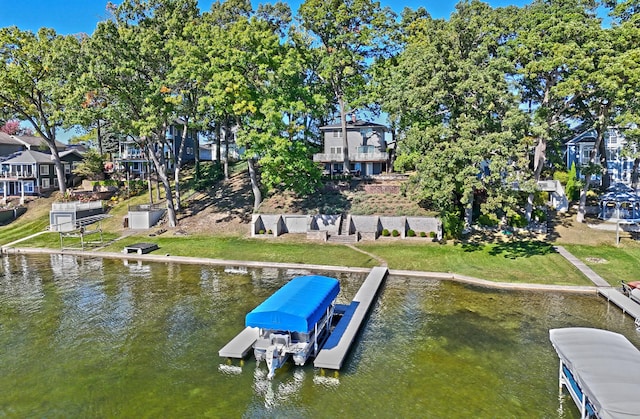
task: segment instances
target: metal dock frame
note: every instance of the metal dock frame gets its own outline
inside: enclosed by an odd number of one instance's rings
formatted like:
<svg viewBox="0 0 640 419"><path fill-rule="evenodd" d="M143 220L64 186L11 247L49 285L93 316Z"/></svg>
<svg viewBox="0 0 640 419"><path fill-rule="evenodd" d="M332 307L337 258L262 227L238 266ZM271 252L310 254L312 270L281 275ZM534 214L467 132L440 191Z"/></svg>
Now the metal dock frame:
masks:
<svg viewBox="0 0 640 419"><path fill-rule="evenodd" d="M338 323L315 359L314 366L323 369L340 370L349 350L354 342L357 334L369 311L370 307L376 299L379 290L388 273L387 267L377 267L373 268L355 296L342 318Z"/></svg>

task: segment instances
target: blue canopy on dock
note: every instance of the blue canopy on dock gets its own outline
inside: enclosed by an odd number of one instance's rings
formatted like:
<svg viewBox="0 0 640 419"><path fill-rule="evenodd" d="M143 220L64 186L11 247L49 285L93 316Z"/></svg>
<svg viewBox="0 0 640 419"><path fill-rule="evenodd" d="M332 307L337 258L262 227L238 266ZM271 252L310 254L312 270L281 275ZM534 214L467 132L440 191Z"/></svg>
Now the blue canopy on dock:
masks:
<svg viewBox="0 0 640 419"><path fill-rule="evenodd" d="M316 322L321 319L327 309L339 293L340 288L338 279L322 276L313 275L296 277L286 284L253 310L247 314L245 322L246 326L285 331L306 333L313 329Z"/></svg>

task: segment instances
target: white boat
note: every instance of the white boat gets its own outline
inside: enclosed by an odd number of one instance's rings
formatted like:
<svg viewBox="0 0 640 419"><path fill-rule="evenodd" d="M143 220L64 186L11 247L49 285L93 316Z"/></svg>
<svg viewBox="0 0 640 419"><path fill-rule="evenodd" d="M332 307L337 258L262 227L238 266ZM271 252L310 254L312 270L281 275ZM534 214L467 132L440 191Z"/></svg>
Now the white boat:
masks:
<svg viewBox="0 0 640 419"><path fill-rule="evenodd" d="M247 327L257 327L260 335L253 346L256 362L266 361L269 372L267 378L273 378L275 371L283 365L290 356L296 365L304 365L309 358L316 356L329 332L334 312L334 302L340 290L338 279L315 275L295 277L247 315L245 323Z"/></svg>

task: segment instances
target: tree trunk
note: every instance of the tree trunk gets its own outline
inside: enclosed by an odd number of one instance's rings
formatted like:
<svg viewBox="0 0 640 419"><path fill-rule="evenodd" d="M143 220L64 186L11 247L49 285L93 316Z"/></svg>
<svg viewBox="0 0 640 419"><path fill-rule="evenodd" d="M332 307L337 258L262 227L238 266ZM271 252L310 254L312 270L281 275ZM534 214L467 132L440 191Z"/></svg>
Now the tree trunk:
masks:
<svg viewBox="0 0 640 419"><path fill-rule="evenodd" d="M232 135L228 120L226 120L224 129L225 141L226 146L225 147L224 159L223 163L224 175L225 180L229 180L229 156L230 140Z"/></svg>
<svg viewBox="0 0 640 419"><path fill-rule="evenodd" d="M345 106L344 99L342 95L337 95L340 109L341 121L341 130L343 142L343 174L349 174L350 166L348 147L347 130L346 111Z"/></svg>
<svg viewBox="0 0 640 419"><path fill-rule="evenodd" d="M640 165L640 157L636 157L634 160L633 167L631 175L632 186L634 190L637 190L638 186L638 180L639 178L638 169Z"/></svg>
<svg viewBox="0 0 640 419"><path fill-rule="evenodd" d="M55 139L52 141L47 143L51 151L54 163L59 186L57 187L62 195L65 195L67 190L66 179L64 171L64 167L62 163L57 149L55 145Z"/></svg>
<svg viewBox="0 0 640 419"><path fill-rule="evenodd" d="M221 164L221 132L221 128L222 124L218 122L218 123L215 124L215 134L216 138L215 147L215 160L217 164ZM225 140L226 138L226 132L225 134Z"/></svg>
<svg viewBox="0 0 640 419"><path fill-rule="evenodd" d="M262 201L262 195L259 186L255 166L255 162L253 158L247 158L248 166L248 170L250 178L252 190L254 197L254 212L257 211Z"/></svg>
<svg viewBox="0 0 640 419"><path fill-rule="evenodd" d="M546 158L546 149L547 143L545 138L539 136L538 140L538 144L536 146L534 156L534 179L537 187L538 182L540 181L542 169L543 169ZM529 193L527 200L526 209L526 218L529 223L532 217L534 201L534 193Z"/></svg>
<svg viewBox="0 0 640 419"><path fill-rule="evenodd" d="M464 215L465 219L464 222L464 226L465 230L469 230L472 224L474 198L474 194L473 191L468 194L467 201L468 201L465 206Z"/></svg>
<svg viewBox="0 0 640 419"><path fill-rule="evenodd" d="M179 182L185 146L186 141L188 133L188 118L184 119L184 123L180 145L176 157L176 163L174 171L174 184L176 200L176 211L180 212L182 209L181 199L180 184ZM175 144L175 137L173 143L171 149Z"/></svg>
<svg viewBox="0 0 640 419"><path fill-rule="evenodd" d="M177 227L177 219L170 182L166 172L166 165L163 164L164 158L164 153L162 147L163 143L159 142L160 147L158 147L161 157L160 159L152 149L151 144L148 145L149 153L156 168L158 176L162 183L165 190L166 197L167 213L169 225L172 227Z"/></svg>

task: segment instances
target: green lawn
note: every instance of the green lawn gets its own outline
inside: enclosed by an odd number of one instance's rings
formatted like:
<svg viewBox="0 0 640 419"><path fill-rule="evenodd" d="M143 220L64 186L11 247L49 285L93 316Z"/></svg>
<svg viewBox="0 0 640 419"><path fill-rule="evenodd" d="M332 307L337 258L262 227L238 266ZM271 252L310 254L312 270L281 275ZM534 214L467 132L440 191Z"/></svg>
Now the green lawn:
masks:
<svg viewBox="0 0 640 419"><path fill-rule="evenodd" d="M563 246L571 253L587 264L588 266L614 286L619 286L621 280L629 281L640 280L640 248L634 246L622 247L617 247L613 245L588 246L584 245L567 245Z"/></svg>
<svg viewBox="0 0 640 419"><path fill-rule="evenodd" d="M404 269L422 271L448 272L471 276L489 280L507 282L570 285L593 285L579 271L553 250L550 244L532 241L512 241L507 243L493 244L419 244L395 242L391 244L381 243L357 245L362 249L377 255L387 261L390 269Z"/></svg>

